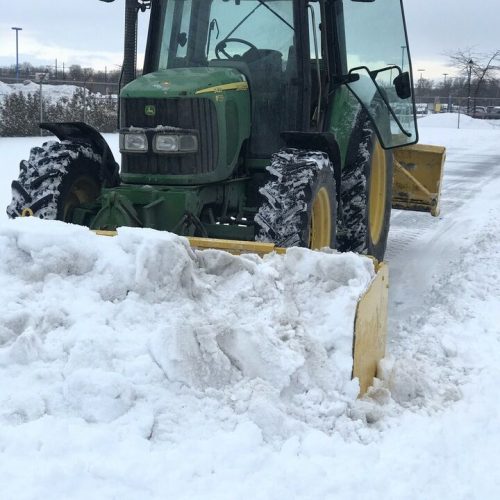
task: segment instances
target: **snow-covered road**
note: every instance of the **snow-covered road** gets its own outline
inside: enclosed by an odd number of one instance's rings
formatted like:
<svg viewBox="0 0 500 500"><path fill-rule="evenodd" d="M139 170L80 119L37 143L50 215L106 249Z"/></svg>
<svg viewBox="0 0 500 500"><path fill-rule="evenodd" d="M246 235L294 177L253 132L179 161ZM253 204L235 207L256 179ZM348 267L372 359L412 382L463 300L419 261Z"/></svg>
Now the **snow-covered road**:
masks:
<svg viewBox="0 0 500 500"><path fill-rule="evenodd" d="M394 211L387 254L391 274L389 342L380 381L367 399L353 401L344 393L327 400L319 382L309 377L282 388L280 398L258 379L238 379L223 390L205 385L191 390L164 377L174 367L182 377L194 377L189 365L164 355L190 346L166 345L161 333L169 329L209 341L209 332L188 318L200 307L206 307L206 317L221 327L225 321L210 308L209 287L221 293L229 287L235 311L242 310L264 334L273 318L271 293L260 306L247 282L250 268L255 292L266 293L274 275L272 264L257 271L253 263L211 256L204 260L212 278L171 267L168 261L155 262L154 250L168 244L188 266L185 253L175 242L162 242L149 234L151 250L131 232L116 243L104 243L63 227L26 228L27 237L13 236L0 221L0 251L12 260L0 267L2 310L0 314L0 464L1 497L8 499L151 499L162 498L185 499L499 499L498 450L500 446L500 405L496 397L500 383L500 196L500 129L493 124L462 117L461 130L456 130L456 116L441 115L421 119L421 142L448 147L440 216ZM8 205L10 180L17 176L17 164L40 139L0 139L0 206ZM272 351L269 362L278 363L273 384L282 384L299 360L292 344L290 351ZM296 314L292 308L276 316L276 326L289 336L297 325L284 313ZM238 349L257 347L237 342L230 347L245 362L255 360ZM171 286L170 273L179 285L179 298L160 291ZM24 255L38 256L25 270L17 264ZM132 257L149 279L143 280L132 267ZM151 275L155 265L163 268L167 277ZM166 314L164 302L176 305L175 314ZM247 328L236 313L230 322ZM141 330L151 335L149 341L139 339ZM311 312L308 321L323 321ZM225 382L236 376L227 370ZM107 137L116 149L116 136ZM267 367L249 366L258 373ZM214 361L219 352L208 349Z"/></svg>

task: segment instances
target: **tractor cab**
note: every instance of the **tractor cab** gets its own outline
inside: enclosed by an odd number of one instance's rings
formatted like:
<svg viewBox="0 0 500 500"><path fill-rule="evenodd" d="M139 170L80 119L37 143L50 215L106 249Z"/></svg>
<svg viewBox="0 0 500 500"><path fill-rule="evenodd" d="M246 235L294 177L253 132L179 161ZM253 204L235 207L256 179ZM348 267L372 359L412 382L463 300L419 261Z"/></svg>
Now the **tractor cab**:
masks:
<svg viewBox="0 0 500 500"><path fill-rule="evenodd" d="M150 3L151 11L148 41L145 59L144 73L163 75L165 81L187 78L184 84L187 88L200 78L200 87L212 78L214 86L221 83L216 81L217 69L231 68L244 77L249 88L251 104L250 117L238 117L250 121L251 130L246 154L253 158L268 157L284 144L279 134L285 131L325 131L332 123L334 96L341 87L348 88L374 121L383 147L388 148L415 143L417 139L409 55L401 0L372 1L340 0L155 0Z"/></svg>
<svg viewBox="0 0 500 500"><path fill-rule="evenodd" d="M215 0L210 2L191 0L174 1L158 3L159 16L152 12L150 33L158 33L159 37L153 37L148 48L147 70L166 71L182 68L206 68L207 74L215 74L217 68L233 68L243 76L249 87L251 102L251 135L249 145L249 155L256 157L268 157L280 147L280 131L302 129L306 125L300 123L301 113L300 90L304 83L300 81L297 65L299 48L297 32L300 25L294 20L300 17L296 3L290 0L265 2L256 0L233 1Z"/></svg>

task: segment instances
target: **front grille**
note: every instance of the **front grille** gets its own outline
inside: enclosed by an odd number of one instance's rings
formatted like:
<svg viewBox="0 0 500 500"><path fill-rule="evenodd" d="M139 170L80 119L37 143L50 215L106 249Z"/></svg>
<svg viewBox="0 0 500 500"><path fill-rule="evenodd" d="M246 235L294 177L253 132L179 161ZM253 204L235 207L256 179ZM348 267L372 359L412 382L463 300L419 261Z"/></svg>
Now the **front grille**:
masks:
<svg viewBox="0 0 500 500"><path fill-rule="evenodd" d="M172 126L184 129L194 129L199 131L199 151L195 154L172 155L158 154L153 152L150 144L150 151L146 154L123 154L121 172L139 174L187 175L209 173L216 168L218 157L218 133L216 109L214 103L208 99L202 98L176 98L162 99L130 98L123 99L122 118L122 126L131 127L154 128L158 126ZM155 116L147 116L144 108L149 105L155 106L156 111Z"/></svg>

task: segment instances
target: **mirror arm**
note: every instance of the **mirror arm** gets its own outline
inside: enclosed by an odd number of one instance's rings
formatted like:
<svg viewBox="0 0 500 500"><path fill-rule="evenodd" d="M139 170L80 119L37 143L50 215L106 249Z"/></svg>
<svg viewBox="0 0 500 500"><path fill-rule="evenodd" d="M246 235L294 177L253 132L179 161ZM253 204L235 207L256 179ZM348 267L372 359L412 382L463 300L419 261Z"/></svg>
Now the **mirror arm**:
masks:
<svg viewBox="0 0 500 500"><path fill-rule="evenodd" d="M358 74L353 73L349 72L349 74L345 75L339 75L333 76L332 81L333 85L342 85L356 82L360 79L360 75Z"/></svg>

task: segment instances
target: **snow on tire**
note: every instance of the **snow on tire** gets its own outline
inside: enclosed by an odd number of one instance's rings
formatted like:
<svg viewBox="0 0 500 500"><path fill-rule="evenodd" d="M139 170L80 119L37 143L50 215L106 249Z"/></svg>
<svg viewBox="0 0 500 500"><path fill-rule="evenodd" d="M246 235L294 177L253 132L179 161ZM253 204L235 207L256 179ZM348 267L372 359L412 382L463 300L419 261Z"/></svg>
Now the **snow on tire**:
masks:
<svg viewBox="0 0 500 500"><path fill-rule="evenodd" d="M50 141L45 143L40 147L31 148L29 159L21 161L19 179L12 181L12 202L6 207L7 215L11 218L15 218L27 213L42 219L57 219L58 213L58 205L61 184L75 162L86 159L95 164L96 172L98 172L101 156L93 151L90 146L69 141Z"/></svg>
<svg viewBox="0 0 500 500"><path fill-rule="evenodd" d="M365 118L359 122L350 142L347 162L341 177L341 188L342 216L339 222L338 243L339 250L343 252L350 251L372 255L383 261L388 236L390 217L392 193L392 152L383 152L384 156L386 181L385 190L386 197L384 210L382 230L378 241L372 241L369 225L370 195L370 178L372 174L372 159L376 148L380 146L375 132L369 119Z"/></svg>
<svg viewBox="0 0 500 500"><path fill-rule="evenodd" d="M256 226L256 241L271 242L281 247L302 246L308 246L309 240L309 222L313 199L318 186L326 186L331 198L331 207L335 212L335 186L332 166L327 154L320 151L310 151L291 148L286 148L273 155L271 159L271 165L266 169L271 175L271 180L258 191L264 197L264 201L254 219ZM332 230L332 246L335 236ZM331 221L335 221L334 214Z"/></svg>
<svg viewBox="0 0 500 500"><path fill-rule="evenodd" d="M362 126L362 135L354 159L348 163L342 172L341 181L341 196L343 211L343 217L339 234L339 249L342 251L352 251L360 253L366 252L367 248L366 236L368 231L367 224L367 166L370 161L370 146L372 130L368 121Z"/></svg>

